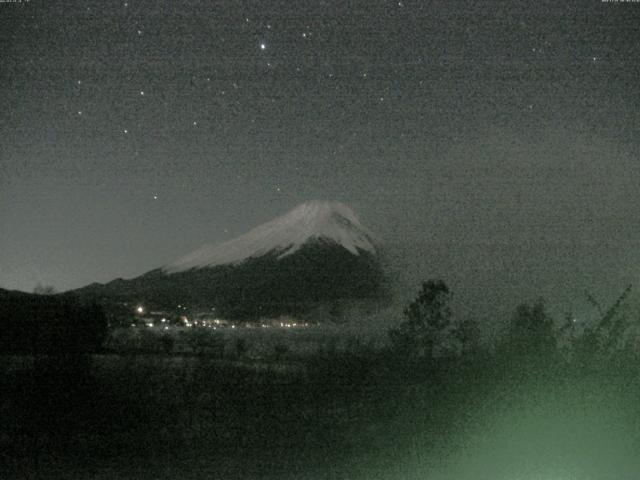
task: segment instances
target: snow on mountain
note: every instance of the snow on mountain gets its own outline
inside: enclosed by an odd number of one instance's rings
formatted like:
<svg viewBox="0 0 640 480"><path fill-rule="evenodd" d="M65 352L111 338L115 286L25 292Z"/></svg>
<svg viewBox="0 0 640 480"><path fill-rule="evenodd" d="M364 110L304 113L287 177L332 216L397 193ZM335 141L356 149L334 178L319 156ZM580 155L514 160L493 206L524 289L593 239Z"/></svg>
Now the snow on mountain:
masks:
<svg viewBox="0 0 640 480"><path fill-rule="evenodd" d="M235 239L216 245L207 245L162 268L167 273L174 273L201 268L240 263L250 258L259 257L268 253L276 253L280 259L297 251L306 243L313 240L330 242L342 246L354 255L359 255L360 250L375 254L376 250L373 243L371 233L362 225L349 207L339 202L312 201L301 204L286 214L251 230Z"/></svg>

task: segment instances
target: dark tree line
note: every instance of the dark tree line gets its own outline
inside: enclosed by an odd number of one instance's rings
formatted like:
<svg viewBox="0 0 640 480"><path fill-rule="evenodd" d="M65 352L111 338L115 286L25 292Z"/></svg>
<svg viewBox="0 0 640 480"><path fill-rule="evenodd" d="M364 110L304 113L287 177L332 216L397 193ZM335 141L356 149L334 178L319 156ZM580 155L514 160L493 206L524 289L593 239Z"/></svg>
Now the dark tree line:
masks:
<svg viewBox="0 0 640 480"><path fill-rule="evenodd" d="M479 356L490 356L495 362L518 369L535 370L570 365L580 368L595 368L638 355L633 339L629 340L627 333L632 331L638 320L623 308L631 290L629 285L608 309L603 307L590 296L586 298L595 308L595 318L586 324L579 326L570 314L563 325L558 324L547 311L542 298L531 304L525 303L518 306L508 322L501 338L494 344L481 346L479 342L480 328L474 320L457 321L453 318L450 306L452 295L446 284L440 280L430 280L422 283L418 296L404 309L404 321L396 328L390 330L389 335L393 350L404 359L433 366L438 364L443 359L455 357L459 360L475 359Z"/></svg>
<svg viewBox="0 0 640 480"><path fill-rule="evenodd" d="M0 291L0 353L55 354L85 353L99 351L107 335L108 325L103 309L95 303L83 303L70 297L62 297L54 295L42 295Z"/></svg>

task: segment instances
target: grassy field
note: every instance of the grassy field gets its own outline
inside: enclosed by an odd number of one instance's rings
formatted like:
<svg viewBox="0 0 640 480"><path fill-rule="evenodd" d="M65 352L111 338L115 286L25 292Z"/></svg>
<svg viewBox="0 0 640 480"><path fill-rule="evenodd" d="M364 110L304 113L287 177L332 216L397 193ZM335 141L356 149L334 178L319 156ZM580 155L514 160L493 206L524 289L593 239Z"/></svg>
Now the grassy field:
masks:
<svg viewBox="0 0 640 480"><path fill-rule="evenodd" d="M281 358L268 363L248 359L216 358L207 355L139 354L28 358L12 356L4 358L1 379L0 458L4 467L4 478L302 478L307 475L317 478L342 467L350 450L348 436L353 429L370 418L382 418L376 409L383 393L365 379L372 372L369 366L348 356L334 355L330 365L317 356L304 361Z"/></svg>
<svg viewBox="0 0 640 480"><path fill-rule="evenodd" d="M340 347L321 347L304 356L290 348L280 355L253 358L248 347L240 357L231 346L224 355L146 352L77 356L33 357L5 356L0 371L0 459L2 478L75 479L419 479L501 480L634 478L640 467L640 383L637 368L606 368L584 373L561 364L530 366L487 357L430 364L406 364L389 354L351 340ZM229 337L224 344L233 345L235 337Z"/></svg>

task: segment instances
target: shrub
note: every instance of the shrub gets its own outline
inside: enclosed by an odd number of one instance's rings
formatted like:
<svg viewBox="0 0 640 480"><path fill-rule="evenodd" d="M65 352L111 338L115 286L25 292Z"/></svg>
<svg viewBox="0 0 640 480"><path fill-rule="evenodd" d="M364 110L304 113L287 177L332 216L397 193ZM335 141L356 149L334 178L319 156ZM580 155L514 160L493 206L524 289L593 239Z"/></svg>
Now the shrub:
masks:
<svg viewBox="0 0 640 480"><path fill-rule="evenodd" d="M395 349L411 358L432 358L436 347L443 342L444 338L449 332L448 328L451 322L451 311L449 305L451 295L448 288L442 280L430 280L423 283L417 298L404 309L405 321L397 328L389 331L390 339Z"/></svg>

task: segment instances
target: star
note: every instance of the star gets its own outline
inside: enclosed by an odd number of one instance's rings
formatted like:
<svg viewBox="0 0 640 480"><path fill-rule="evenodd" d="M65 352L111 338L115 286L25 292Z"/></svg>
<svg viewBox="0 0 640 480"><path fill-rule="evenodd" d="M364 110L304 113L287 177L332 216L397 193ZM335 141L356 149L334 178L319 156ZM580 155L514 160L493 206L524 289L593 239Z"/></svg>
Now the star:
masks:
<svg viewBox="0 0 640 480"><path fill-rule="evenodd" d="M144 91L140 91L140 95L143 96L144 96L145 92Z"/></svg>
<svg viewBox="0 0 640 480"><path fill-rule="evenodd" d="M76 82L79 86L80 84L81 86L82 82L81 80L77 80L77 82Z"/></svg>
<svg viewBox="0 0 640 480"><path fill-rule="evenodd" d="M153 199L156 200L158 199L158 196L157 195L153 195Z"/></svg>
<svg viewBox="0 0 640 480"><path fill-rule="evenodd" d="M197 126L197 121L193 121L193 125L196 126Z"/></svg>
<svg viewBox="0 0 640 480"><path fill-rule="evenodd" d="M80 110L76 113L78 113L78 115L82 115L83 112Z"/></svg>
<svg viewBox="0 0 640 480"><path fill-rule="evenodd" d="M128 134L128 130L126 129L124 129L123 132L124 134Z"/></svg>
<svg viewBox="0 0 640 480"><path fill-rule="evenodd" d="M262 50L266 50L266 45L265 43L261 43L260 45L260 49Z"/></svg>
<svg viewBox="0 0 640 480"><path fill-rule="evenodd" d="M137 30L137 33L139 36L142 35L142 31L141 30Z"/></svg>

